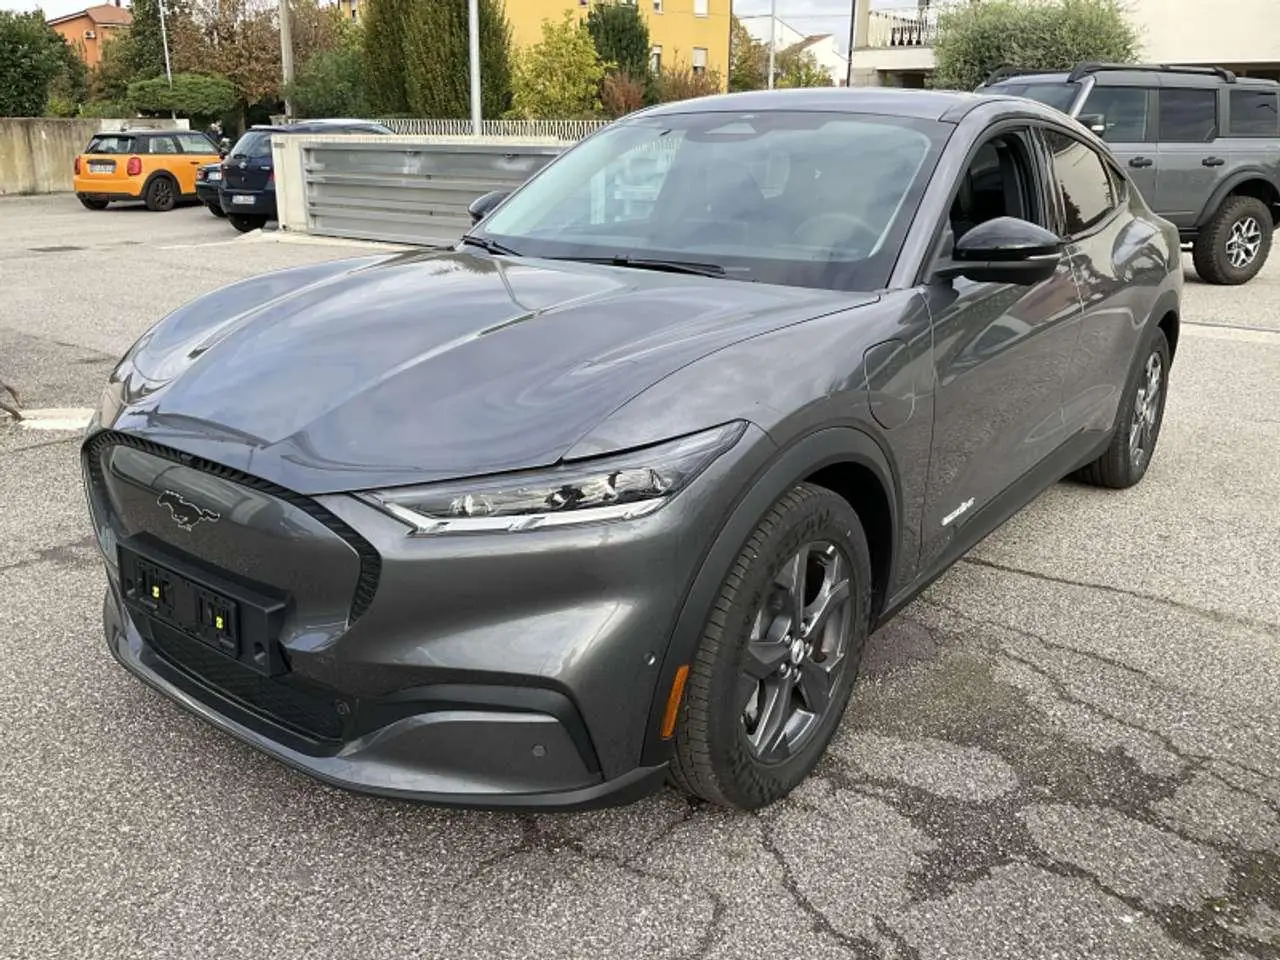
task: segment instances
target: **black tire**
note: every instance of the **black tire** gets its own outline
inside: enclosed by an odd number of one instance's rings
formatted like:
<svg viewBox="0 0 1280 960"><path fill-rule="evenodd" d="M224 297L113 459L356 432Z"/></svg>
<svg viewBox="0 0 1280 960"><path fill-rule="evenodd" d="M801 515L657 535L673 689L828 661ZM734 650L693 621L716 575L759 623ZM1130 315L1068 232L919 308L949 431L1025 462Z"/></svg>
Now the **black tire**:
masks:
<svg viewBox="0 0 1280 960"><path fill-rule="evenodd" d="M1257 275L1267 260L1273 239L1273 224L1271 212L1267 204L1254 197L1237 195L1228 197L1197 237L1193 245L1193 260L1198 276L1207 283L1218 285L1239 285L1247 282ZM1246 238L1256 238L1256 248L1242 241Z"/></svg>
<svg viewBox="0 0 1280 960"><path fill-rule="evenodd" d="M1158 442L1167 397L1171 356L1167 339L1161 329L1153 326L1148 332L1138 353L1120 404L1116 425L1108 448L1098 459L1077 471L1076 478L1091 485L1114 489L1125 489L1136 485L1146 474ZM1139 413L1139 391L1144 393L1141 402L1151 420L1140 450L1135 450L1132 440ZM1145 395L1149 381L1148 373L1153 357L1158 364L1161 376L1160 387L1154 408L1149 409L1149 398Z"/></svg>
<svg viewBox="0 0 1280 960"><path fill-rule="evenodd" d="M681 790L715 803L740 809L757 809L781 799L806 778L820 760L847 707L867 633L870 607L871 573L869 549L857 514L843 498L821 487L802 482L774 503L743 547L719 592L691 664L677 721L671 779ZM847 566L849 583L846 630L843 663L829 687L830 696L824 712L811 711L814 719L793 751L772 763L763 762L749 740L748 720L752 707L758 707L757 733L764 724L763 683L779 682L772 673L767 681L754 681L743 671L758 660L747 653L758 612L784 621L790 615L774 603L781 589L776 581L791 558L804 555L814 543L836 548ZM769 638L781 637L779 649L795 651L794 633L790 628L777 633L770 627ZM797 676L821 661L820 657L805 658ZM784 656L779 671L797 661ZM842 618L834 624L837 635L846 623Z"/></svg>
<svg viewBox="0 0 1280 960"><path fill-rule="evenodd" d="M168 176L156 176L148 185L144 194L144 202L147 209L154 212L166 212L172 210L176 204L179 192L176 182Z"/></svg>
<svg viewBox="0 0 1280 960"><path fill-rule="evenodd" d="M97 197L79 195L78 198L80 202L85 208L95 211L101 211L107 208L109 201Z"/></svg>
<svg viewBox="0 0 1280 960"><path fill-rule="evenodd" d="M207 208L213 216L222 219L226 218L227 214L225 212L219 205L210 203L205 204Z"/></svg>
<svg viewBox="0 0 1280 960"><path fill-rule="evenodd" d="M261 229L265 225L267 217L262 216L257 216L228 214L227 219L236 230L242 233L247 233L257 229Z"/></svg>

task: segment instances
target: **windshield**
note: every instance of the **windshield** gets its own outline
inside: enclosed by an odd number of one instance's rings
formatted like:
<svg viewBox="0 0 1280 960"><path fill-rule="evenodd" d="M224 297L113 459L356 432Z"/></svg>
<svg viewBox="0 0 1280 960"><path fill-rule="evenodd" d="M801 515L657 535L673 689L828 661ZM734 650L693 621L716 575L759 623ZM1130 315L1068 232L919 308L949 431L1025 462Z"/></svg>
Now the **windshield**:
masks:
<svg viewBox="0 0 1280 960"><path fill-rule="evenodd" d="M1020 82L1015 81L998 83L989 88L990 92L1032 99L1064 112L1069 112L1080 88L1078 83L1056 82Z"/></svg>
<svg viewBox="0 0 1280 960"><path fill-rule="evenodd" d="M237 141L231 152L231 157L255 159L271 157L271 133L267 131L248 131Z"/></svg>
<svg viewBox="0 0 1280 960"><path fill-rule="evenodd" d="M591 137L542 170L473 232L521 255L585 260L650 259L720 267L727 278L835 289L873 289L885 284L922 189L951 128L941 123L883 116L787 111L751 113L690 113L622 121Z"/></svg>

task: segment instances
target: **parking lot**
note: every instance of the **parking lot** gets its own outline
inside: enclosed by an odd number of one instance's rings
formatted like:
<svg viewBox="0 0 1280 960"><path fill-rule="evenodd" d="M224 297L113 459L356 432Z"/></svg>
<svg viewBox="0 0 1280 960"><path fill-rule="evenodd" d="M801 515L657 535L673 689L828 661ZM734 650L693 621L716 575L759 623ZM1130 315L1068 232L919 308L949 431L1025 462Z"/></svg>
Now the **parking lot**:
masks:
<svg viewBox="0 0 1280 960"><path fill-rule="evenodd" d="M198 721L127 675L105 651L100 622L104 580L85 514L74 432L26 430L0 419L0 919L0 957L330 958L886 958L1091 958L1280 958L1280 251L1261 276L1243 288L1206 287L1189 272L1184 322L1160 447L1145 482L1122 494L1062 482L995 533L871 641L853 704L820 772L783 804L753 816L688 803L672 790L627 808L575 815L511 815L441 810L344 793L305 779ZM368 253L368 248L237 233L203 209L84 211L72 196L0 200L0 377L20 388L28 407L91 407L114 361L156 319L187 300L236 279L295 264Z"/></svg>

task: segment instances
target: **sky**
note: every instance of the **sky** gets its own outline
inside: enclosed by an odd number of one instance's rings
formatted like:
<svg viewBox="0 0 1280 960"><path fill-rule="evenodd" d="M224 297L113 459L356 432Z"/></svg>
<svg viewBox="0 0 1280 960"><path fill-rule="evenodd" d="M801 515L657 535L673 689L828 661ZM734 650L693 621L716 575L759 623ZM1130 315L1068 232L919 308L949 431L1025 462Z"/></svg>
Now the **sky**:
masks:
<svg viewBox="0 0 1280 960"><path fill-rule="evenodd" d="M849 30L849 18L852 0L776 0L777 16L802 33L833 33L838 39L842 50L847 46ZM0 9L27 11L40 6L47 19L75 12L93 4L96 0L0 0ZM734 0L734 10L740 16L767 15L770 7L769 0ZM873 0L872 6L913 6L913 0Z"/></svg>

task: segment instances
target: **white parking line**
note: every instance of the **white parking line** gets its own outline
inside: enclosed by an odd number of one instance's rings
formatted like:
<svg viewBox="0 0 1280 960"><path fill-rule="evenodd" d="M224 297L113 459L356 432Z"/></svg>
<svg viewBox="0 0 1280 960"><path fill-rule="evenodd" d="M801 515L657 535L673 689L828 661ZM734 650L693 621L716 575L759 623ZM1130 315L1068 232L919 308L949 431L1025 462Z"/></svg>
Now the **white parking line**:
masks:
<svg viewBox="0 0 1280 960"><path fill-rule="evenodd" d="M66 431L77 432L86 429L93 414L93 410L89 408L45 408L22 410L23 419L17 424L23 429L49 431Z"/></svg>
<svg viewBox="0 0 1280 960"><path fill-rule="evenodd" d="M1257 342L1275 344L1280 343L1280 330L1260 328L1198 323L1187 321L1182 324L1182 332L1186 335L1211 339L1245 342Z"/></svg>

